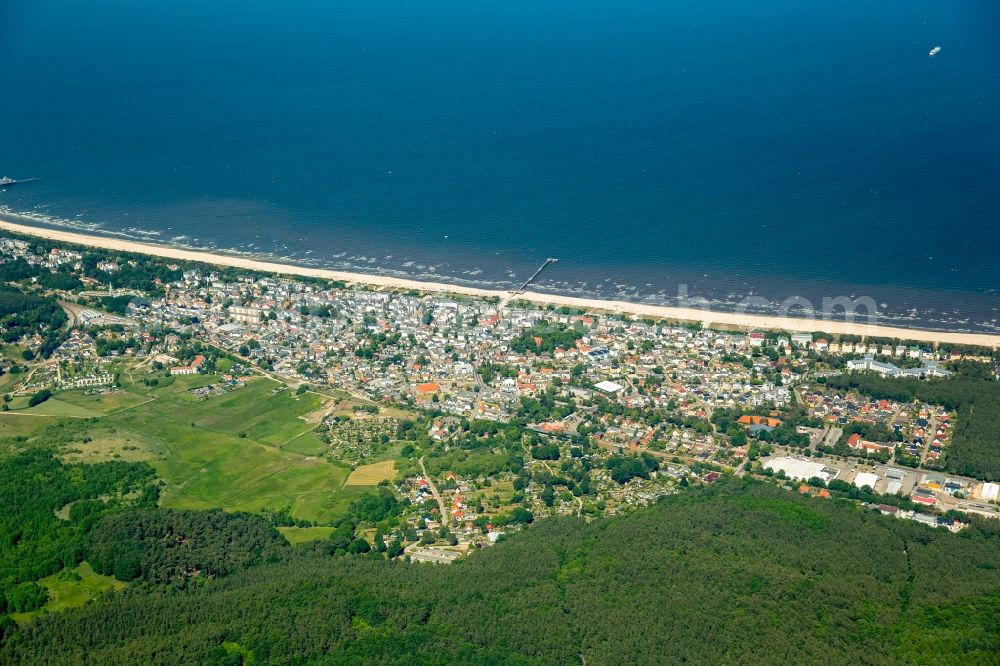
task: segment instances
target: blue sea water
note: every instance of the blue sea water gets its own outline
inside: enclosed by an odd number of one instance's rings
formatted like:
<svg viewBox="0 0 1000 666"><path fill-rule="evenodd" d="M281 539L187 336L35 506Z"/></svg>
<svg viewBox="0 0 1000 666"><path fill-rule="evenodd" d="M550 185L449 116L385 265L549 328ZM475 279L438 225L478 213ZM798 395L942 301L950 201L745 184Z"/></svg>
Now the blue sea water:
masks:
<svg viewBox="0 0 1000 666"><path fill-rule="evenodd" d="M553 291L675 303L680 286L727 307L750 294L769 300L871 295L886 318L928 326L996 330L1000 316L1000 8L996 0L771 0L475 0L369 0L360 4L322 0L177 0L170 2L32 0L0 3L0 175L43 179L0 193L0 207L156 241L236 250L311 263L510 286L527 277L548 256L561 260L543 273L538 286Z"/></svg>

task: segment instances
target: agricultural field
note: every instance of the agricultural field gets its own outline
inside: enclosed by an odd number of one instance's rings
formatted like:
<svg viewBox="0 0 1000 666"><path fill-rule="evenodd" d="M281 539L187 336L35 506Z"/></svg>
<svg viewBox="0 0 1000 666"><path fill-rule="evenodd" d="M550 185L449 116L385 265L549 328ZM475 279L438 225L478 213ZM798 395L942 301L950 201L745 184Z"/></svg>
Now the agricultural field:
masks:
<svg viewBox="0 0 1000 666"><path fill-rule="evenodd" d="M350 475L347 479L345 486L373 486L384 480L391 481L395 476L395 461L389 460L357 467Z"/></svg>

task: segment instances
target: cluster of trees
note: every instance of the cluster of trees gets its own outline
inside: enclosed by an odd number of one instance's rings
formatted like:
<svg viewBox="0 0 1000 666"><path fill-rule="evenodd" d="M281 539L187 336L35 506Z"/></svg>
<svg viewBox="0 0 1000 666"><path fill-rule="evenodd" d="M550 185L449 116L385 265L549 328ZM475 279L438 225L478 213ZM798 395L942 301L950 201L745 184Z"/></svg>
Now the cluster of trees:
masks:
<svg viewBox="0 0 1000 666"><path fill-rule="evenodd" d="M31 265L24 259L20 257L0 264L0 281L5 282L20 282L36 276L41 272L39 268Z"/></svg>
<svg viewBox="0 0 1000 666"><path fill-rule="evenodd" d="M149 485L156 472L145 463L108 462L93 465L65 464L59 461L52 449L35 443L21 451L0 454L0 598L11 600L10 593L23 600L26 587L12 593L19 584L34 581L79 563L85 556L84 535L102 515L130 504L155 505L158 495L154 486ZM69 505L69 520L59 519L56 513ZM53 429L54 436L58 437L60 429Z"/></svg>
<svg viewBox="0 0 1000 666"><path fill-rule="evenodd" d="M649 478L650 473L659 469L659 464L656 458L645 451L641 456L613 456L607 460L606 466L612 479L621 485L634 478Z"/></svg>
<svg viewBox="0 0 1000 666"><path fill-rule="evenodd" d="M875 442L902 442L905 438L900 433L895 430L891 430L882 424L861 422L852 422L844 427L842 434L837 444L843 446L853 434L858 434L865 440Z"/></svg>
<svg viewBox="0 0 1000 666"><path fill-rule="evenodd" d="M519 456L503 452L494 453L488 450L476 450L452 449L446 452L440 449L434 449L425 457L425 463L428 473L435 476L447 471L453 471L456 475L474 477L481 476L492 476L516 467L516 472L523 464L523 459Z"/></svg>
<svg viewBox="0 0 1000 666"><path fill-rule="evenodd" d="M129 311L129 306L135 299L131 296L126 295L124 296L111 296L99 298L99 306L109 312L122 316L128 315Z"/></svg>
<svg viewBox="0 0 1000 666"><path fill-rule="evenodd" d="M391 347L397 343L401 337L399 333L378 333L370 336L365 344L357 348L354 352L356 356L366 359L372 359L385 348Z"/></svg>
<svg viewBox="0 0 1000 666"><path fill-rule="evenodd" d="M350 505L349 514L356 525L362 523L375 524L383 522L388 518L394 518L400 516L408 503L408 500L399 501L390 489L384 486L379 486L376 492L367 493Z"/></svg>
<svg viewBox="0 0 1000 666"><path fill-rule="evenodd" d="M1000 480L1000 418L1000 381L962 376L927 381L909 378L885 378L868 374L828 377L827 385L844 390L853 389L875 398L907 402L915 400L942 405L947 409L959 413L951 445L944 456L944 467L951 472L988 480Z"/></svg>
<svg viewBox="0 0 1000 666"><path fill-rule="evenodd" d="M947 659L957 663L993 663L1000 598L1000 535L984 521L956 534L859 510L849 501L804 498L769 484L734 479L669 497L645 510L609 519L551 518L449 567L412 565L373 553L331 558L324 547L297 549L278 562L252 564L244 571L181 588L164 585L138 587L77 610L47 615L17 630L17 637L0 645L0 663L16 664L92 662L99 663L305 663L309 662L411 664L470 663L820 663L927 663Z"/></svg>
<svg viewBox="0 0 1000 666"><path fill-rule="evenodd" d="M84 255L84 271L87 275L96 279L117 289L131 289L151 293L160 291L160 285L180 280L183 276L183 272L180 268L173 270L167 267L162 261L149 256L128 254L123 256L129 261L120 263L117 271L108 272L96 268L97 264L112 255L91 251ZM118 254L115 258L120 258L124 255Z"/></svg>
<svg viewBox="0 0 1000 666"><path fill-rule="evenodd" d="M228 513L220 510L194 511L143 508L124 511L106 516L89 532L86 543L86 558L96 571L126 581L140 579L150 582L184 584L191 578L199 576L215 577L231 574L263 561L276 561L286 554L289 545L266 518L242 513Z"/></svg>
<svg viewBox="0 0 1000 666"><path fill-rule="evenodd" d="M47 401L52 395L52 391L49 389L42 389L31 396L28 401L28 408L34 407Z"/></svg>
<svg viewBox="0 0 1000 666"><path fill-rule="evenodd" d="M71 271L68 266L60 268L57 272L53 273L48 268L32 265L22 258L16 259L0 264L0 282L20 282L31 279L44 288L70 291L82 287L82 282Z"/></svg>
<svg viewBox="0 0 1000 666"><path fill-rule="evenodd" d="M546 322L540 322L531 329L525 331L510 341L510 348L517 353L522 354L534 353L532 354L551 353L557 348L567 349L572 348L583 335L583 330L573 327L568 327L563 324L553 324Z"/></svg>
<svg viewBox="0 0 1000 666"><path fill-rule="evenodd" d="M387 544L384 538L385 533L398 525L400 516L409 504L409 500L398 500L392 491L381 484L375 492L366 493L350 505L347 515L337 521L334 526L334 530L324 544L319 544L318 548L322 553L338 555L359 555L372 552L380 557L384 554L390 558L400 556L403 551L402 543L395 539ZM366 540L358 531L363 527L375 527L374 544ZM416 538L415 531L410 536Z"/></svg>
<svg viewBox="0 0 1000 666"><path fill-rule="evenodd" d="M562 419L576 411L576 405L570 400L557 400L552 389L540 393L535 398L523 396L520 401L516 415L517 420L524 424L531 422L537 422Z"/></svg>
<svg viewBox="0 0 1000 666"><path fill-rule="evenodd" d="M560 457L560 453L559 446L554 443L539 443L531 447L530 451L533 458L537 460L558 460Z"/></svg>
<svg viewBox="0 0 1000 666"><path fill-rule="evenodd" d="M4 330L0 337L4 342L11 343L26 335L41 334L46 335L56 331L66 323L67 316L55 299L34 294L26 293L12 287L0 286L0 329Z"/></svg>

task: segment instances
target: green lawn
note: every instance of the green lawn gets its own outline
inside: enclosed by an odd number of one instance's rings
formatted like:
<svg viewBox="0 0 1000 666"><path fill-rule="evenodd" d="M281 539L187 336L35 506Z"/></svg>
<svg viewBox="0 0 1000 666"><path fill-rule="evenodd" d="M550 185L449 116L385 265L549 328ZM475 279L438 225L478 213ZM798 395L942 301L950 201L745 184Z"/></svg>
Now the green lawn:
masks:
<svg viewBox="0 0 1000 666"><path fill-rule="evenodd" d="M23 357L23 353L26 347L19 345L0 345L0 354L17 363L21 364L25 363Z"/></svg>
<svg viewBox="0 0 1000 666"><path fill-rule="evenodd" d="M126 587L127 583L118 580L111 576L104 576L96 573L86 561L77 567L42 579L38 582L49 591L49 600L42 609L28 613L16 613L11 616L19 623L27 622L42 614L60 611L81 606L109 590L120 590ZM81 580L75 580L66 574L73 572L77 573Z"/></svg>

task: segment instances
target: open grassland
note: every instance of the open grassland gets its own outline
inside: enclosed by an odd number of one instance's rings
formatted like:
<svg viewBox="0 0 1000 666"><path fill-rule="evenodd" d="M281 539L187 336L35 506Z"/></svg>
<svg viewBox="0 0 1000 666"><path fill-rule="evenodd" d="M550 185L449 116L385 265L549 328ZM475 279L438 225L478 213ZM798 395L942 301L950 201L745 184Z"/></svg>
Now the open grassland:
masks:
<svg viewBox="0 0 1000 666"><path fill-rule="evenodd" d="M418 418L422 415L420 412L403 409L393 406L381 408L379 416L394 418L400 420L410 420Z"/></svg>
<svg viewBox="0 0 1000 666"><path fill-rule="evenodd" d="M249 439L279 447L288 441L314 429L316 423L308 423L303 417L317 410L321 404L321 396L310 394L295 396L275 382L268 380L256 380L241 389L225 395L185 406L186 418L203 428L223 432L244 433Z"/></svg>
<svg viewBox="0 0 1000 666"><path fill-rule="evenodd" d="M358 469L345 488L351 469L322 456L328 446L314 433L323 415L334 406L334 398L310 391L298 396L276 381L260 378L225 394L199 399L189 390L220 382L221 377L202 375L157 378L158 385L146 386L137 371L135 379L126 379L122 390L96 394L78 390L58 392L45 402L30 409L0 413L0 437L28 436L31 443L59 446L63 461L93 463L110 460L149 461L164 482L160 503L166 507L197 509L220 508L236 512L288 509L295 518L325 523L338 518L361 493L394 473L392 460Z"/></svg>
<svg viewBox="0 0 1000 666"><path fill-rule="evenodd" d="M294 545L318 540L327 539L333 531L334 527L279 527L278 530L290 544Z"/></svg>
<svg viewBox="0 0 1000 666"><path fill-rule="evenodd" d="M195 402L188 389L206 385L219 378L178 376L171 384L150 390L153 400L101 419L101 423L115 427L115 437L95 438L89 449L98 452L135 445L134 455L153 454L152 463L166 483L162 496L162 505L177 508L219 508L250 511L289 508L295 518L320 521L331 520L345 508L337 496L347 476L348 469L309 454L321 444L311 432L315 426L301 418L319 408L322 397L308 394L296 398L275 381L260 379L227 394ZM288 442L299 444L286 449L281 447Z"/></svg>
<svg viewBox="0 0 1000 666"><path fill-rule="evenodd" d="M205 472L191 479L180 491L185 498L195 497L203 503L189 505L186 501L172 502L165 497L164 504L187 508L210 506L221 506L228 509L254 512L266 509L277 509L288 507L293 517L323 522L330 520L343 511L337 507L338 492L346 479L348 470L321 459L310 459L292 454L286 454L262 447L239 453L247 456L248 462L230 461L204 468Z"/></svg>
<svg viewBox="0 0 1000 666"><path fill-rule="evenodd" d="M0 414L0 437L7 437L26 436L31 435L56 421L56 417L51 417L28 414L21 414L13 412L4 412Z"/></svg>
<svg viewBox="0 0 1000 666"><path fill-rule="evenodd" d="M320 439L312 429L285 442L281 447L284 450L307 456L318 456L328 449L328 445Z"/></svg>
<svg viewBox="0 0 1000 666"><path fill-rule="evenodd" d="M106 415L131 408L153 399L153 398L134 389L103 392L95 394L90 394L80 390L61 392L57 397L58 401L85 409L95 414Z"/></svg>
<svg viewBox="0 0 1000 666"><path fill-rule="evenodd" d="M120 590L127 587L127 583L118 580L111 576L104 576L96 573L87 562L82 562L79 566L41 579L38 583L48 590L49 600L42 609L26 613L16 613L11 616L19 623L27 622L44 613L58 612L70 608L82 606L91 600L110 590Z"/></svg>
<svg viewBox="0 0 1000 666"><path fill-rule="evenodd" d="M219 376L184 376L168 378L155 387L129 381L122 390L89 395L84 391L63 391L30 410L0 413L0 437L38 436L29 442L59 445L63 461L93 463L110 460L149 461L164 482L160 502L167 507L199 509L212 508L249 511L288 509L295 518L324 522L338 518L365 489L394 474L391 461L360 471L349 488L345 486L350 470L321 456L327 447L314 432L322 415L334 405L328 396L310 392L297 396L279 383L268 379L254 379L241 388L199 400L189 390L219 382ZM47 432L43 429L58 422L65 425Z"/></svg>
<svg viewBox="0 0 1000 666"><path fill-rule="evenodd" d="M18 382L21 376L8 373L0 375L0 391L7 392L9 388Z"/></svg>
<svg viewBox="0 0 1000 666"><path fill-rule="evenodd" d="M134 430L99 425L87 431L85 439L72 443L61 449L61 459L69 463L80 463L93 464L113 460L119 460L128 462L150 461L164 456L165 450L156 440Z"/></svg>
<svg viewBox="0 0 1000 666"><path fill-rule="evenodd" d="M54 397L34 407L28 408L28 397L17 397L10 404L11 410L22 411L26 414L58 417L83 418L97 416L101 413L91 409L65 401L59 398Z"/></svg>
<svg viewBox="0 0 1000 666"><path fill-rule="evenodd" d="M392 480L395 475L395 461L388 460L357 467L350 475L347 479L345 486L373 486L384 480Z"/></svg>

